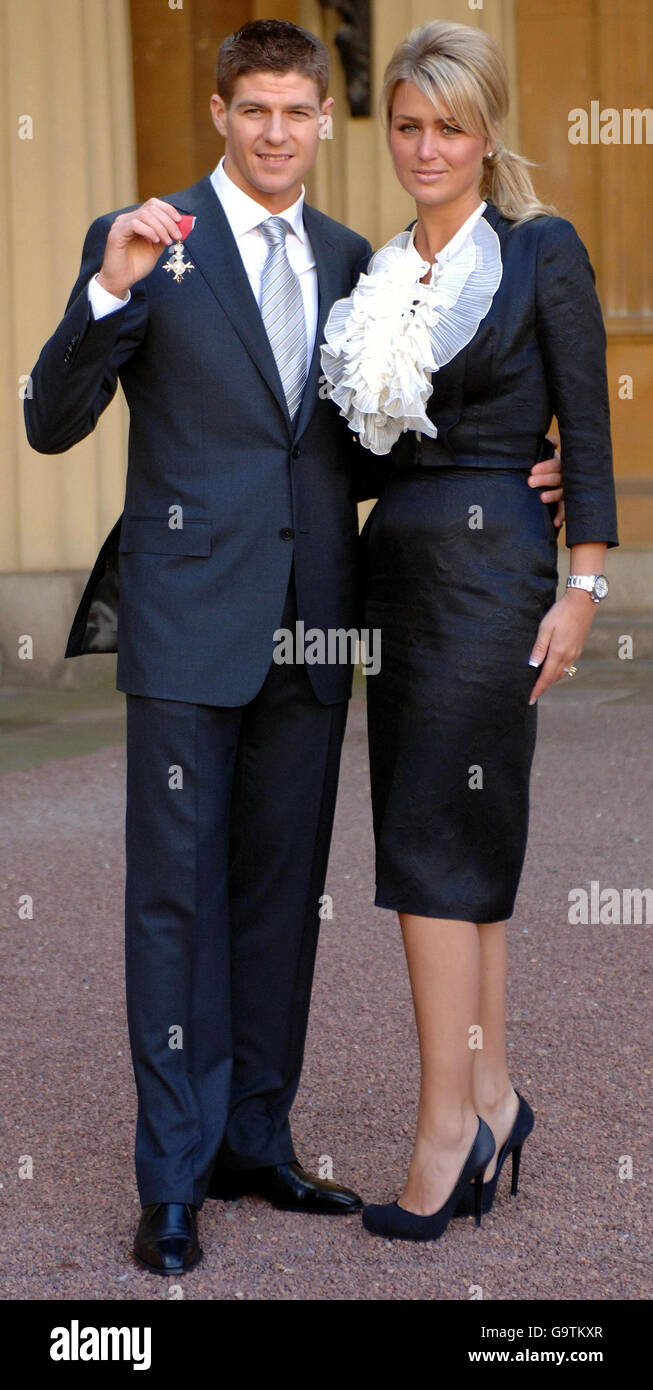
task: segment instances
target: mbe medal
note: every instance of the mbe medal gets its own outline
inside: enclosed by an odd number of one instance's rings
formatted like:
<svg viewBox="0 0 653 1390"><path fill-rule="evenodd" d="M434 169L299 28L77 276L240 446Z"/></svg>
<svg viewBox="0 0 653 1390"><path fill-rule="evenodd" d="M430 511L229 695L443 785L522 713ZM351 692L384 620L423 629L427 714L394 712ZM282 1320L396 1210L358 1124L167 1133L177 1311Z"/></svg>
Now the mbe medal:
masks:
<svg viewBox="0 0 653 1390"><path fill-rule="evenodd" d="M185 273L195 268L192 262L184 260L184 254L183 239L192 231L196 220L195 216L183 215L178 224L178 231L180 239L174 243L168 261L164 263L163 268L166 272L172 272L175 283L180 283Z"/></svg>

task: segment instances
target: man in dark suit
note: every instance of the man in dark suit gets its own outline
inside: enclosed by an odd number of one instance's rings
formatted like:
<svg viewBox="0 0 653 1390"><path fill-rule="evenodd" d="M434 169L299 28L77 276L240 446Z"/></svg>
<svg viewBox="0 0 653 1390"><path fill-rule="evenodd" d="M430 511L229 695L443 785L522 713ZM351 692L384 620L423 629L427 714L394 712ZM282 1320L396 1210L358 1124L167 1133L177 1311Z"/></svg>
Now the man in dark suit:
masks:
<svg viewBox="0 0 653 1390"><path fill-rule="evenodd" d="M226 40L219 53L212 119L226 139L226 154L212 174L178 193L98 217L87 232L80 271L63 319L41 352L24 409L29 442L44 454L64 451L91 432L121 382L131 412L125 509L102 549L72 627L67 653L118 649L117 684L127 702L126 965L128 1022L138 1100L135 1160L142 1211L134 1252L150 1270L180 1273L200 1259L196 1215L206 1195L225 1198L253 1190L284 1209L345 1214L361 1208L357 1193L306 1173L296 1159L288 1116L299 1083L343 735L352 677L351 661L283 664L273 658L277 629L355 630L359 615L357 498L378 495L380 474L319 388L319 347L331 303L349 293L371 251L365 239L303 203L304 183L333 104L326 96L329 54L319 39L284 21L256 21Z"/></svg>

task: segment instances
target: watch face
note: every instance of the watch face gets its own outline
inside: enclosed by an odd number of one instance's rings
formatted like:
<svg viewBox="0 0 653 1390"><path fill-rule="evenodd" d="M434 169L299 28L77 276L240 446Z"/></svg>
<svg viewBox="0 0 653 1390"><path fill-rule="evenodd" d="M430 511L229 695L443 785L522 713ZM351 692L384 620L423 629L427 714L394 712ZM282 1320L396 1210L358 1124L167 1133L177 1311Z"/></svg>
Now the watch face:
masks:
<svg viewBox="0 0 653 1390"><path fill-rule="evenodd" d="M601 575L596 578L594 589L595 596L599 599L603 599L608 593L608 582L605 576Z"/></svg>

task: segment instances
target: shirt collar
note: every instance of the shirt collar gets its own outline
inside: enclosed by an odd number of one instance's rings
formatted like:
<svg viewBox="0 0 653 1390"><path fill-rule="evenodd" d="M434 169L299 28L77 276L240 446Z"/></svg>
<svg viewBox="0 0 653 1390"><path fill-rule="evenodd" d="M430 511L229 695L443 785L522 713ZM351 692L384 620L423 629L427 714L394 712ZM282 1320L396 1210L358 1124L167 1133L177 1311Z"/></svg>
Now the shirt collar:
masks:
<svg viewBox="0 0 653 1390"><path fill-rule="evenodd" d="M480 218L487 207L487 203L482 201L445 246L437 254L438 265L443 265L454 257L469 233ZM411 230L410 238L413 249L417 221Z"/></svg>
<svg viewBox="0 0 653 1390"><path fill-rule="evenodd" d="M225 171L223 155L210 177L213 187L222 204L236 239L257 227L264 221L274 215L282 216L288 223L300 241L304 242L306 235L303 222L303 207L305 195L305 188L303 184L299 198L291 205L278 214L272 214L259 203L238 187Z"/></svg>

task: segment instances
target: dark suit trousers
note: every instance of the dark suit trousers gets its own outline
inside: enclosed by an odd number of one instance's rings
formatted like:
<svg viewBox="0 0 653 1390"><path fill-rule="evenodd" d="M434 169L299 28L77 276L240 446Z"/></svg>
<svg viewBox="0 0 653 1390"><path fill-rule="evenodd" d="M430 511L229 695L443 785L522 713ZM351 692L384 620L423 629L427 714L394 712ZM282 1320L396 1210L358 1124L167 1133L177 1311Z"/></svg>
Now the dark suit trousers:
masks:
<svg viewBox="0 0 653 1390"><path fill-rule="evenodd" d="M179 1201L202 1205L214 1160L228 1167L258 1167L295 1159L288 1115L299 1084L319 927L319 897L323 893L348 702L322 705L313 693L305 666L272 664L261 690L250 703L237 709L127 695L126 926L126 974L128 1022L138 1100L135 1157L140 1202ZM297 617L293 571L280 626L293 628Z"/></svg>

